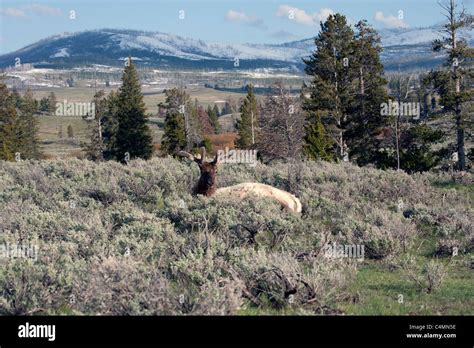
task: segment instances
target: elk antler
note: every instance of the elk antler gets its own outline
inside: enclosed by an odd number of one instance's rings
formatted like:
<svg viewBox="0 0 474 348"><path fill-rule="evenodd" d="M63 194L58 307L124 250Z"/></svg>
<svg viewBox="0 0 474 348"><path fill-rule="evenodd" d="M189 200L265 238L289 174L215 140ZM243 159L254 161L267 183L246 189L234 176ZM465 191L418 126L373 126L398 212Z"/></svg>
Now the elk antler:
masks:
<svg viewBox="0 0 474 348"><path fill-rule="evenodd" d="M180 156L185 157L189 159L198 163L204 163L205 161L206 155L206 151L205 147L201 147L201 154L200 159L198 156L198 158L191 154L185 151L179 151L178 154Z"/></svg>
<svg viewBox="0 0 474 348"><path fill-rule="evenodd" d="M185 157L193 161L195 160L195 157L191 154L185 151L179 151L178 154L180 156Z"/></svg>

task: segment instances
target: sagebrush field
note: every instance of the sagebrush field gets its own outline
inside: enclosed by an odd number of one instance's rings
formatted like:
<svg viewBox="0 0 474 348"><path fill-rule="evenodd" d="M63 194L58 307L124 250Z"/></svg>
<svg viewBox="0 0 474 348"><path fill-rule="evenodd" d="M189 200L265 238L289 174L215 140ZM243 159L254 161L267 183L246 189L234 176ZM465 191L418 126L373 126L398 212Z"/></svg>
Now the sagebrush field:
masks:
<svg viewBox="0 0 474 348"><path fill-rule="evenodd" d="M251 198L241 201L191 196L190 192L199 174L195 165L171 158L155 158L149 161L134 160L125 166L115 162L96 163L84 160L2 162L0 167L1 243L38 245L38 259L4 258L0 268L0 314L150 315L185 314L473 314L474 300L472 289L474 278L472 254L474 250L473 174L458 176L427 174L407 175L402 172L361 168L353 165L322 162L306 162L289 171L286 163L251 166L224 164L219 171L219 187L247 181L261 182L293 192L302 200L303 213L299 215L284 211L274 202ZM321 250L328 243L365 245L363 260L327 257Z"/></svg>

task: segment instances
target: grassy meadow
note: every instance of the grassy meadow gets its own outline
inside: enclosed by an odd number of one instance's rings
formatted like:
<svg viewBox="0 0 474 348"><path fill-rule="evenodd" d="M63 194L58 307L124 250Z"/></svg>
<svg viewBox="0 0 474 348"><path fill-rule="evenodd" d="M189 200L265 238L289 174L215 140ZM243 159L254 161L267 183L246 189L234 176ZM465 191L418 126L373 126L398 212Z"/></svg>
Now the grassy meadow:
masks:
<svg viewBox="0 0 474 348"><path fill-rule="evenodd" d="M45 158L54 158L83 157L81 150L81 143L89 141L90 127L87 121L78 116L48 116L42 115L38 116L39 130L38 135ZM69 88L47 88L34 91L35 98L40 99L48 96L51 92L55 93L58 102L65 100L69 102L88 102L92 100L94 93L94 89L89 87L73 87ZM158 109L157 105L165 100L164 94L159 92L147 90L145 87L144 91L144 99L147 111L150 115L149 122L149 126L152 132L154 144L160 144L163 131L163 118L157 117ZM228 92L223 92L208 88L194 88L188 87L187 91L190 95L192 99L197 98L200 104L206 107L215 103L221 107L224 105L220 102L231 96L235 101L244 96L243 94ZM224 115L219 119L223 132L228 133L233 132L233 125L238 114L233 115ZM224 143L228 145L232 144L233 134L223 135L226 138ZM74 138L68 138L67 129L70 124L73 128ZM221 148L222 141L217 140L214 144L217 148ZM110 87L103 90L107 93L113 90ZM62 128L63 137L58 136ZM215 136L212 138L222 138L222 136Z"/></svg>

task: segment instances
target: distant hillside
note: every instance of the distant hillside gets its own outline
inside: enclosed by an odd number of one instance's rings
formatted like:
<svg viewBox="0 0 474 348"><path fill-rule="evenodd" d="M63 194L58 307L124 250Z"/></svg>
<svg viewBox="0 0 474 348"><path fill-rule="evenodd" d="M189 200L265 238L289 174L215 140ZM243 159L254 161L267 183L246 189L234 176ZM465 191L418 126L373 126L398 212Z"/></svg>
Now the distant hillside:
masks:
<svg viewBox="0 0 474 348"><path fill-rule="evenodd" d="M301 58L310 55L314 47L313 38L279 44L235 44L211 42L157 32L148 32L132 30L101 29L72 33L66 33L44 39L11 53L0 56L0 67L13 66L16 58L20 58L22 63L31 63L38 67L70 67L87 64L122 65L127 56L131 55L138 64L163 68L204 69L235 69L237 64L240 69L276 68L294 71L300 70L304 67ZM427 68L433 67L441 62L443 56L431 52L430 43L439 35L437 27L424 28L383 30L381 34L384 49L382 60L387 69L397 69L399 64L402 69ZM470 44L474 43L474 30L464 34Z"/></svg>

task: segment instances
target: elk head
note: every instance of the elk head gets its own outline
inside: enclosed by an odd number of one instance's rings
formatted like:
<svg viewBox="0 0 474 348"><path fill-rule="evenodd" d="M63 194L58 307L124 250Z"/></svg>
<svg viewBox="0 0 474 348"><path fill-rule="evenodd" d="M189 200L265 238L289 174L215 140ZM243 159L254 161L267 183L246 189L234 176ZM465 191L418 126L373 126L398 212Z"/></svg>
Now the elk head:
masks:
<svg viewBox="0 0 474 348"><path fill-rule="evenodd" d="M197 163L199 167L201 175L198 182L194 188L193 193L196 194L200 194L206 196L212 196L216 192L217 186L217 182L216 178L218 161L218 157L217 153L214 160L210 162L206 162L206 151L203 146L201 149L201 154L200 158L198 158L188 152L182 151L178 153L180 156L185 157Z"/></svg>

